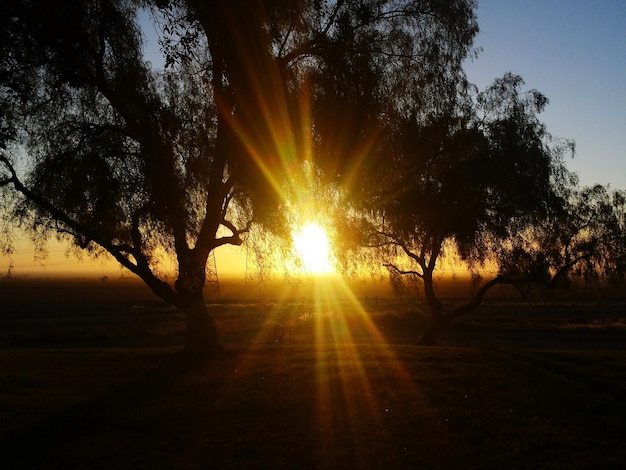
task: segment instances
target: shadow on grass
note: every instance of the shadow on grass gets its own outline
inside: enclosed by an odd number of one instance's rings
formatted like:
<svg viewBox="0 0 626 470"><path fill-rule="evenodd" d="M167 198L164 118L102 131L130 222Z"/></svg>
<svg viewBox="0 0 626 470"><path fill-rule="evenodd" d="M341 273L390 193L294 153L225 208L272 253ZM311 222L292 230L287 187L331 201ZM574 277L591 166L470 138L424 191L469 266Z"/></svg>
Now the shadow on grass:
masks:
<svg viewBox="0 0 626 470"><path fill-rule="evenodd" d="M7 439L2 445L1 450L4 462L11 462L11 469L30 468L80 468L79 462L64 461L63 457L59 460L56 454L72 447L72 443L89 439L100 434L106 434L119 427L136 408L151 402L156 404L165 396L180 377L199 366L198 362L190 362L182 353L168 353L160 358L159 365L137 378L93 399L73 405L35 426Z"/></svg>

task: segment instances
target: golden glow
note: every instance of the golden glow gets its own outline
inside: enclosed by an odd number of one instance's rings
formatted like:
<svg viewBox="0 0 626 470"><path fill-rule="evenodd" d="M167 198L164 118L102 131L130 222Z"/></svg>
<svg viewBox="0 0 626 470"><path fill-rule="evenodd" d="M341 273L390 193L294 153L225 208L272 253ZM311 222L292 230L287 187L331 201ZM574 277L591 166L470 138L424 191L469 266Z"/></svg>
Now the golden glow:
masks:
<svg viewBox="0 0 626 470"><path fill-rule="evenodd" d="M292 233L296 255L302 263L303 270L309 274L326 274L334 272L334 268L331 259L331 251L328 236L325 229L316 222L309 222Z"/></svg>

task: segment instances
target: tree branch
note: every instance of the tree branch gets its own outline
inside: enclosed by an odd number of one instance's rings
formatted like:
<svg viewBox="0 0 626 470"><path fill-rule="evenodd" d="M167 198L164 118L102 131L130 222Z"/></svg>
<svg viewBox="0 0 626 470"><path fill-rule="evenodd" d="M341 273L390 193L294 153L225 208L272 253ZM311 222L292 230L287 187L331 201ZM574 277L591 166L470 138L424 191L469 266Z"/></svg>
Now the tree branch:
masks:
<svg viewBox="0 0 626 470"><path fill-rule="evenodd" d="M2 182L6 184L13 184L14 188L26 198L50 214L53 219L67 226L54 228L59 232L64 232L77 238L77 234L82 235L84 245L91 241L99 245L114 257L121 265L140 277L155 293L165 300L175 305L176 299L175 293L168 284L162 281L150 270L146 259L145 263L139 264L140 260L145 258L140 251L140 247L134 247L130 253L139 262L135 265L122 251L128 251L128 245L117 245L100 237L94 232L88 230L52 204L29 189L20 181L14 168L5 156L0 156L0 161L5 165L12 176Z"/></svg>
<svg viewBox="0 0 626 470"><path fill-rule="evenodd" d="M328 40L327 34L334 23L337 15L339 11L345 3L345 0L338 0L335 4L335 6L326 24L321 31L317 32L314 37L296 47L284 56L278 58L279 63L281 66L285 66L297 58L306 55L319 55L316 49L321 43Z"/></svg>
<svg viewBox="0 0 626 470"><path fill-rule="evenodd" d="M4 186L8 185L12 183L20 183L16 172L10 161L4 155L0 155L0 161L4 164L11 175L11 177L0 181L0 186Z"/></svg>
<svg viewBox="0 0 626 470"><path fill-rule="evenodd" d="M240 235L235 235L231 236L224 237L218 238L216 238L214 243L213 245L213 249L215 249L221 246L229 244L232 245L239 246L243 244L243 240L238 236Z"/></svg>
<svg viewBox="0 0 626 470"><path fill-rule="evenodd" d="M401 275L412 275L416 276L421 279L423 279L423 273L420 273L416 271L410 270L402 270L400 269L395 265L391 263L383 263L383 266L387 268L388 269L392 270Z"/></svg>
<svg viewBox="0 0 626 470"><path fill-rule="evenodd" d="M143 242L143 238L139 229L140 217L149 212L151 205L150 203L144 205L136 211L134 213L132 219L131 236L133 241L133 245L131 248L130 253L135 257L138 267L148 268L148 260L141 250Z"/></svg>
<svg viewBox="0 0 626 470"><path fill-rule="evenodd" d="M515 287L523 284L530 283L545 284L538 281L536 277L530 276L519 278L512 278L505 276L499 275L482 285L482 286L472 300L472 301L458 307L449 312L446 316L446 320L452 320L478 308L481 304L485 296L490 289L498 285L509 285Z"/></svg>
<svg viewBox="0 0 626 470"><path fill-rule="evenodd" d="M587 254L577 256L577 257L564 264L561 268L557 269L555 274L552 278L552 280L546 285L551 288L556 286L558 281L566 276L569 271L577 264L582 261L590 261L591 257L591 253L585 253Z"/></svg>

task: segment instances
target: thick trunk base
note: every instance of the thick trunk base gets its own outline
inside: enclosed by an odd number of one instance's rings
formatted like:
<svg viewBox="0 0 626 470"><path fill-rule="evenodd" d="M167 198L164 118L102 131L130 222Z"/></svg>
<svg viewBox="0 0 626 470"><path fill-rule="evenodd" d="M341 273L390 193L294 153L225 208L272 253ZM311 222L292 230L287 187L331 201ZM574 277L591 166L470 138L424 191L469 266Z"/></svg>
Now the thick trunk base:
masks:
<svg viewBox="0 0 626 470"><path fill-rule="evenodd" d="M222 350L218 344L218 337L216 325L213 319L206 309L203 302L191 307L185 311L187 327L184 351L187 356L201 358L212 357L218 354Z"/></svg>
<svg viewBox="0 0 626 470"><path fill-rule="evenodd" d="M426 346L436 346L438 337L441 331L445 329L449 322L445 317L435 317L430 320L425 327L421 335L415 345Z"/></svg>

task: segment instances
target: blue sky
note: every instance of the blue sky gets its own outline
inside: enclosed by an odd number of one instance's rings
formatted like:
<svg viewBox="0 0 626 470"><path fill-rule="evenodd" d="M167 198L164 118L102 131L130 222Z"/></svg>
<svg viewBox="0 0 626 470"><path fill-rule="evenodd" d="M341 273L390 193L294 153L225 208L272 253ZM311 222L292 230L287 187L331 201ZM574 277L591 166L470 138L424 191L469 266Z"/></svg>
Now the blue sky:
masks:
<svg viewBox="0 0 626 470"><path fill-rule="evenodd" d="M482 89L497 77L508 71L521 75L529 88L536 88L551 101L541 117L553 136L575 139L577 146L575 158L567 160L568 167L578 173L582 184L610 184L615 189L626 189L626 0L480 0L477 15L481 31L474 44L484 49L478 58L465 65L470 80Z"/></svg>

